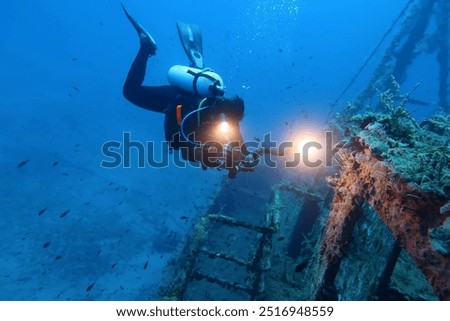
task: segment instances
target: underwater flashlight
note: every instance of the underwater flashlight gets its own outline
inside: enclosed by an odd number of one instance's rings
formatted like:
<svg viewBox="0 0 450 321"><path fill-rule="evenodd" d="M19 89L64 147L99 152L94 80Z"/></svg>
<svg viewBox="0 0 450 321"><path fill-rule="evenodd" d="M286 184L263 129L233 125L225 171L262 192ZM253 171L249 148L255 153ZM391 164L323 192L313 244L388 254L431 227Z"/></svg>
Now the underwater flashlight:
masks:
<svg viewBox="0 0 450 321"><path fill-rule="evenodd" d="M224 134L227 134L229 130L229 126L228 122L224 121L222 122L221 122L219 126L219 130Z"/></svg>
<svg viewBox="0 0 450 321"><path fill-rule="evenodd" d="M222 112L220 115L220 119L219 130L221 133L225 135L229 133L230 129L230 127L225 115Z"/></svg>

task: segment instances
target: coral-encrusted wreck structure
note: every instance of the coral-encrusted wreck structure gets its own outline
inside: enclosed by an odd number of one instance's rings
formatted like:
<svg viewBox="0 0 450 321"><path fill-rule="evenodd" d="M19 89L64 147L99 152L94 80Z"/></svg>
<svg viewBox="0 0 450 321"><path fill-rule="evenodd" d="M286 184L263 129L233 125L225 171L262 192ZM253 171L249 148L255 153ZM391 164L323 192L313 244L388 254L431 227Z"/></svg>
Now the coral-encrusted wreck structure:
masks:
<svg viewBox="0 0 450 321"><path fill-rule="evenodd" d="M369 145L365 144L360 137L356 137L341 153L340 160L342 167L340 175L335 184L335 193L329 217L320 247L315 280L317 287L314 295L314 299L329 299L331 291L335 289L334 282L341 265L341 259L348 251L348 245L352 240L354 226L364 213L364 203L368 204L379 216L393 234L393 241L388 243L385 256L383 266L373 276L379 278L378 283L372 294L374 298L383 296L399 255L401 248L405 249L441 299L450 299L450 257L448 251L448 243L446 249L442 250L441 246L434 247L432 236L434 230L440 228L450 215L450 204L447 197L443 197L422 191L416 184L407 182L395 171L390 163L376 157L372 152ZM450 235L447 227L447 239ZM371 254L378 256L379 252Z"/></svg>
<svg viewBox="0 0 450 321"><path fill-rule="evenodd" d="M391 276L401 248L405 249L441 299L450 299L450 232L447 220L450 215L450 147L449 116L444 114L434 116L418 125L405 108L408 95L400 96L398 83L393 79L392 88L380 94L381 102L381 112L368 112L358 115L337 117L337 127L341 133L346 133L348 139L338 153L340 172L338 177L328 179L335 186L335 192L328 221L320 249L317 281L320 285L316 290L315 299L325 299L332 288L346 245L350 242L355 224L364 212L364 204L369 205L379 216L392 233L394 240L383 271L379 271L380 279L377 295L383 295L383 289Z"/></svg>

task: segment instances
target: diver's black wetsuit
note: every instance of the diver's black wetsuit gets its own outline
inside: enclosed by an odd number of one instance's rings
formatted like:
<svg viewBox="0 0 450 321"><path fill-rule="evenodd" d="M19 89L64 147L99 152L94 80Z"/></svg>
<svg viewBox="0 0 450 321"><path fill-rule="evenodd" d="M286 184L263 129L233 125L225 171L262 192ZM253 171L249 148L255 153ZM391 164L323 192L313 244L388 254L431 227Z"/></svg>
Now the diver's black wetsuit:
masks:
<svg viewBox="0 0 450 321"><path fill-rule="evenodd" d="M168 85L162 86L143 86L147 64L151 51L144 43L140 48L136 57L130 69L123 88L123 94L126 99L132 103L138 106L148 110L165 114L165 136L170 146L175 149L182 147L189 147L186 149L182 149L183 158L194 161L201 161L205 167L211 167L204 163L202 158L194 155L192 151L196 146L186 142L180 136L180 127L176 117L176 106L182 105L182 116L184 117L190 112L197 108L202 98L186 92L173 86ZM232 139L233 142L237 142L240 147L243 141L239 128L239 122L243 117L244 107L243 102L239 97L233 100L210 98L211 107L200 112L200 118L203 120L199 127L197 121L197 117L191 117L185 126L186 136L195 132L195 138L202 142L214 140L211 136L213 119L217 119L221 113L225 114L229 122L234 126L235 130ZM240 152L243 157L248 153L243 147Z"/></svg>
<svg viewBox="0 0 450 321"><path fill-rule="evenodd" d="M169 104L175 100L178 95L182 94L182 92L176 88L170 85L160 86L142 86L145 77L147 62L151 51L145 46L141 46L135 59L131 66L123 88L123 94L126 99L132 103L147 110L164 113Z"/></svg>

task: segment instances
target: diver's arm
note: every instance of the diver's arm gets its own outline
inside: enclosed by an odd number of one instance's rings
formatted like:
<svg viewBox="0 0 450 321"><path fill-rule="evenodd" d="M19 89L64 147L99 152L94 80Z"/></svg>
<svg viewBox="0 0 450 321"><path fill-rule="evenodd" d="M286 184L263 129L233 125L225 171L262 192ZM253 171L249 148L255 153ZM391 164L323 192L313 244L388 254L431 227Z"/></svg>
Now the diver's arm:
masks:
<svg viewBox="0 0 450 321"><path fill-rule="evenodd" d="M126 99L132 103L147 110L164 113L165 110L170 102L174 100L178 93L174 87L168 85L164 86L143 86L142 84L144 80L146 71L147 62L150 54L148 46L141 45L138 53L130 69L123 88L123 94Z"/></svg>

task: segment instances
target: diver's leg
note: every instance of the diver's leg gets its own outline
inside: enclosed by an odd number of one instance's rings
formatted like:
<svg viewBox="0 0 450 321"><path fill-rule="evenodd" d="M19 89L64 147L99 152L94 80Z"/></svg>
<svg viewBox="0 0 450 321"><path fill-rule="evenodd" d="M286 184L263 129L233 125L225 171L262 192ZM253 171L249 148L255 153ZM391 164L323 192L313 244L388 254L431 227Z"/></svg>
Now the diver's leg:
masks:
<svg viewBox="0 0 450 321"><path fill-rule="evenodd" d="M163 113L171 101L176 97L177 93L173 87L169 86L142 86L145 76L148 58L156 54L157 47L155 42L151 35L138 23L129 14L123 5L122 6L127 17L135 29L140 39L140 49L130 69L123 88L123 96L132 103L138 106L149 110Z"/></svg>
<svg viewBox="0 0 450 321"><path fill-rule="evenodd" d="M129 101L133 102L138 95L143 83L145 76L148 59L150 55L149 47L141 45L139 50L131 66L126 79L123 89L123 94Z"/></svg>
<svg viewBox="0 0 450 321"><path fill-rule="evenodd" d="M176 90L170 86L142 86L145 77L148 59L154 52L151 45L141 38L141 45L136 57L132 64L123 87L123 94L126 99L132 103L138 106L152 111L164 113L165 110L170 102L174 100L177 95Z"/></svg>

